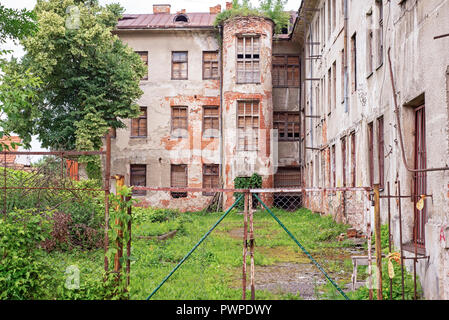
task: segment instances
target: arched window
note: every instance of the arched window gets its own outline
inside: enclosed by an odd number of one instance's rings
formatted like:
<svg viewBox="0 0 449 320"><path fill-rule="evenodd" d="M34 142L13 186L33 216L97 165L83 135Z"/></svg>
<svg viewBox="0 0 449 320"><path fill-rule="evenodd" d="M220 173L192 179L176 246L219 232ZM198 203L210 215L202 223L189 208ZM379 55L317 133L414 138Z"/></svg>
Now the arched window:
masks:
<svg viewBox="0 0 449 320"><path fill-rule="evenodd" d="M183 14L180 14L176 16L174 20L174 22L188 22L188 18L187 16Z"/></svg>

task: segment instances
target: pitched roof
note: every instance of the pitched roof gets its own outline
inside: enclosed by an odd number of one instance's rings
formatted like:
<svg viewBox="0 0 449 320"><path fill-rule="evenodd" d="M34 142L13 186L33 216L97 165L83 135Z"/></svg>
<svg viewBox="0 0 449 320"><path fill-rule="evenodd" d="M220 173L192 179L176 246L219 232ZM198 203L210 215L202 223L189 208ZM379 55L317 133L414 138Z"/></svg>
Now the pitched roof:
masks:
<svg viewBox="0 0 449 320"><path fill-rule="evenodd" d="M117 29L148 29L171 28L213 28L213 23L217 14L205 13L180 13L188 18L188 22L175 22L175 17L180 14L124 14L122 19L118 21Z"/></svg>

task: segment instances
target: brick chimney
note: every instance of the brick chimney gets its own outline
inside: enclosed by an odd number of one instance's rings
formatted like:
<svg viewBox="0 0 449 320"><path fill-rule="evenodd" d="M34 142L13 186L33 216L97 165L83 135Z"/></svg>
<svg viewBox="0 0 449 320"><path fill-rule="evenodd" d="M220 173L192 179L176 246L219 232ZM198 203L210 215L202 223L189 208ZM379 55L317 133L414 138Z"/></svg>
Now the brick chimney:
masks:
<svg viewBox="0 0 449 320"><path fill-rule="evenodd" d="M153 7L153 14L170 14L170 10L171 6L170 4L154 4Z"/></svg>
<svg viewBox="0 0 449 320"><path fill-rule="evenodd" d="M219 4L213 7L210 7L210 14L217 14L221 13L221 5Z"/></svg>
<svg viewBox="0 0 449 320"><path fill-rule="evenodd" d="M228 10L232 9L233 5L232 7L232 2L226 2L226 10Z"/></svg>

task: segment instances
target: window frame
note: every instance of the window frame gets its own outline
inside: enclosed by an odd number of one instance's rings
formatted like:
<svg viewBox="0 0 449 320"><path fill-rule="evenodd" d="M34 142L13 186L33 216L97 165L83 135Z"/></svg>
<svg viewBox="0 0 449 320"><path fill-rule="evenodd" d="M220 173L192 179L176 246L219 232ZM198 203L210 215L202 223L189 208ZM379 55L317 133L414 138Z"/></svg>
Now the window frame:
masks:
<svg viewBox="0 0 449 320"><path fill-rule="evenodd" d="M202 184L203 188L211 188L209 189L219 188L220 184L220 165L218 164L203 164L202 173ZM212 186L205 186L205 180L206 177L212 179L214 179L211 177L217 177L217 181L215 186L211 180L210 185ZM207 196L214 196L216 192L209 192L203 191L202 195ZM207 170L212 168L214 170L216 169L217 172L211 172Z"/></svg>
<svg viewBox="0 0 449 320"><path fill-rule="evenodd" d="M137 118L135 118L131 119L131 129L130 138L147 138L148 134L148 113L147 115L148 108L145 106L141 106L140 109L141 113L144 109L144 115L141 115ZM141 120L145 120L145 135L140 135L140 121L143 121ZM137 135L133 135L133 132L135 128L135 124L134 124L137 119Z"/></svg>
<svg viewBox="0 0 449 320"><path fill-rule="evenodd" d="M147 183L147 165L145 164L130 164L130 186L140 186L142 185L138 185L134 184L134 178L139 177L143 176L144 178L144 184L143 186L146 187ZM133 190L131 195L138 196L146 196L147 192L146 190ZM136 175L135 172L133 175L133 169L135 170L139 168L144 170L144 174L140 174Z"/></svg>
<svg viewBox="0 0 449 320"><path fill-rule="evenodd" d="M188 51L172 51L171 60L171 80L188 80ZM174 75L174 65L177 64L181 64L184 63L186 64L186 77L184 78L175 78ZM185 61L176 61L176 63L173 59L175 54L177 54L178 53L185 53Z"/></svg>
<svg viewBox="0 0 449 320"><path fill-rule="evenodd" d="M188 122L189 118L188 111L188 107L186 106L171 106L171 124L170 122L171 128L171 137L174 138L184 138L188 137L188 128L189 124ZM177 116L176 118L179 122L180 119L185 119L185 121L186 127L174 127L175 118L174 113L175 109L184 110L186 114L185 117L181 116ZM175 130L179 130L177 129L184 129L187 133L187 135L177 135L175 134Z"/></svg>
<svg viewBox="0 0 449 320"><path fill-rule="evenodd" d="M290 87L295 88L299 88L300 86L301 79L300 68L300 56L295 54L274 54L273 57L281 57L285 58L285 59L284 63L276 63L272 62L272 74L276 73L275 72L275 67L284 67L285 77L284 81L284 85L279 84L282 81L278 81L275 85L274 76L272 79L272 84L273 88L288 88ZM288 78L289 73L289 69L290 67L295 68L297 67L298 71L298 80L294 79L292 80L293 84L290 84ZM298 62L297 64L289 63L289 57L292 58L290 57L298 58ZM293 79L294 77L294 72L293 74Z"/></svg>
<svg viewBox="0 0 449 320"><path fill-rule="evenodd" d="M260 119L260 100L237 100L237 124L236 122L237 130L237 141L236 145L237 151L259 151L259 141ZM251 116L251 122L254 126L254 118L258 117L257 118L257 122L258 126L257 127L251 126L252 132L256 132L255 143L254 148L248 149L249 144L247 143L246 126L242 128L244 128L245 132L243 148L240 144L241 139L240 137L241 127L239 127L239 120L242 116L244 119L244 123L246 124L246 118ZM239 106L240 102L245 104L244 110L244 114L242 115L239 112ZM251 114L247 114L246 104L251 103ZM254 103L257 103L257 116L253 110Z"/></svg>
<svg viewBox="0 0 449 320"><path fill-rule="evenodd" d="M379 181L379 188L383 190L385 186L385 162L384 149L385 147L384 118L385 117L381 116L377 118L377 139L378 155L378 159Z"/></svg>
<svg viewBox="0 0 449 320"><path fill-rule="evenodd" d="M149 79L149 52L147 51L135 51L135 53L139 54L140 57L144 63L146 67L146 74L141 80L145 81ZM146 54L146 60L143 60L142 58L142 54Z"/></svg>
<svg viewBox="0 0 449 320"><path fill-rule="evenodd" d="M217 51L203 51L202 62L202 79L205 80L216 80L220 79L219 57L219 52ZM205 60L205 54L210 54L213 53L217 54L217 59L215 60ZM211 72L210 78L205 75L205 69L206 63L209 63ZM213 77L212 67L215 62L217 63L217 76L215 77Z"/></svg>
<svg viewBox="0 0 449 320"><path fill-rule="evenodd" d="M261 84L260 57L261 34L254 34L246 35L240 34L236 36L236 46L236 84ZM256 54L253 49L250 54L252 58L246 58L247 54L246 49L246 39L251 39L252 46L254 47L254 39L258 37L259 43L259 50ZM251 69L252 75L252 81L246 81L246 71L247 73L246 66L246 62L251 62L252 70ZM243 72L245 76L243 77L245 80L243 81L239 80L239 70L238 66L239 62L243 63L244 68ZM241 37L243 40L243 58L239 58L238 42ZM254 79L254 62L258 63L259 67L257 71L258 75L258 79ZM259 57L257 58L253 57L256 55Z"/></svg>
<svg viewBox="0 0 449 320"><path fill-rule="evenodd" d="M170 187L173 188L187 188L188 186L188 168L187 164L171 164L170 167ZM173 183L173 175L174 173L173 168L176 167L184 168L185 176L185 182L186 180L185 186L174 186ZM171 191L170 193L172 198L176 199L179 198L187 198L188 194L187 192L179 192Z"/></svg>
<svg viewBox="0 0 449 320"><path fill-rule="evenodd" d="M275 127L275 123L278 124L282 124L284 133L283 137L280 136L280 131L278 128L278 141L300 141L300 112L284 111L274 111L273 114L273 128ZM289 115L298 116L298 122L289 122ZM292 125L293 123L293 134L292 138L288 137L288 130L290 125ZM283 114L284 116L284 121L276 120L275 117L276 114ZM299 125L298 126L298 135L299 136L295 137L295 124Z"/></svg>
<svg viewBox="0 0 449 320"><path fill-rule="evenodd" d="M209 105L207 106L203 106L202 128L202 137L205 138L218 138L220 134L216 135L207 135L205 134L206 130L206 120L211 120L212 122L211 129L213 130L217 130L219 133L220 127L220 107L218 106L213 106ZM205 109L216 109L217 111L217 115L206 115ZM217 119L218 125L217 129L213 127L213 120Z"/></svg>

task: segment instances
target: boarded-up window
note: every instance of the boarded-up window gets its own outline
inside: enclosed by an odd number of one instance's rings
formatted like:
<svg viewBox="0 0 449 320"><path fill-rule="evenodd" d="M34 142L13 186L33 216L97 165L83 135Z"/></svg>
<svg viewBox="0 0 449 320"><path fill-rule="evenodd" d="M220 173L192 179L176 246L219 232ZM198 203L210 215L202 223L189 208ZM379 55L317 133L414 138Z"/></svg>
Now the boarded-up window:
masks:
<svg viewBox="0 0 449 320"><path fill-rule="evenodd" d="M346 159L346 137L344 137L341 139L341 143L342 161L342 175L343 187L345 187L347 186L346 177L346 166L347 168Z"/></svg>
<svg viewBox="0 0 449 320"><path fill-rule="evenodd" d="M260 58L260 36L243 36L237 38L237 83L260 83L260 68L259 64Z"/></svg>
<svg viewBox="0 0 449 320"><path fill-rule="evenodd" d="M336 80L337 76L336 67L336 62L335 60L332 66L332 108L335 109L336 107L336 100L337 102L336 95Z"/></svg>
<svg viewBox="0 0 449 320"><path fill-rule="evenodd" d="M216 52L203 52L203 79L217 79L219 78L218 65L218 52L214 51Z"/></svg>
<svg viewBox="0 0 449 320"><path fill-rule="evenodd" d="M351 185L352 187L356 187L356 142L356 133L354 132L352 132L350 136L351 142Z"/></svg>
<svg viewBox="0 0 449 320"><path fill-rule="evenodd" d="M301 185L301 177L300 168L298 167L280 167L277 171L274 176L274 187L277 188L287 188L300 187Z"/></svg>
<svg viewBox="0 0 449 320"><path fill-rule="evenodd" d="M130 167L130 185L133 186L141 186L145 187L146 185L146 165L135 164L131 164ZM133 190L132 194L135 195L146 195L146 190Z"/></svg>
<svg viewBox="0 0 449 320"><path fill-rule="evenodd" d="M238 101L238 115L237 119L238 137L238 151L253 151L258 150L258 141L259 119L259 101Z"/></svg>
<svg viewBox="0 0 449 320"><path fill-rule="evenodd" d="M352 61L351 66L352 86L352 90L353 92L357 90L357 47L356 34L354 34L351 38L351 53Z"/></svg>
<svg viewBox="0 0 449 320"><path fill-rule="evenodd" d="M383 39L383 19L384 21L383 14L383 0L375 0L378 11L379 20L378 24L377 37L377 49L378 53L377 58L377 67L380 67L383 63L384 56L383 52L384 48Z"/></svg>
<svg viewBox="0 0 449 320"><path fill-rule="evenodd" d="M140 116L138 118L132 119L131 124L131 137L146 137L147 135L147 107L142 107L140 108L141 112Z"/></svg>
<svg viewBox="0 0 449 320"><path fill-rule="evenodd" d="M203 109L203 137L219 137L219 107L217 106L205 106Z"/></svg>
<svg viewBox="0 0 449 320"><path fill-rule="evenodd" d="M171 187L174 188L187 188L188 184L188 176L187 165L173 165L172 163L171 168ZM182 198L187 197L187 192L171 192L172 197L175 198Z"/></svg>
<svg viewBox="0 0 449 320"><path fill-rule="evenodd" d="M299 141L300 135L300 116L298 112L274 112L273 117L273 128L278 130L278 141Z"/></svg>
<svg viewBox="0 0 449 320"><path fill-rule="evenodd" d="M189 52L186 51L182 52L172 52L172 79L175 80L186 80L188 77L188 53Z"/></svg>
<svg viewBox="0 0 449 320"><path fill-rule="evenodd" d="M175 106L173 107L172 108L172 136L177 137L187 137L188 128L188 124L187 107L183 106Z"/></svg>
<svg viewBox="0 0 449 320"><path fill-rule="evenodd" d="M377 119L378 129L378 154L379 184L381 189L385 188L384 187L384 162L385 158L384 153L384 121L383 116L382 116Z"/></svg>
<svg viewBox="0 0 449 320"><path fill-rule="evenodd" d="M142 80L148 80L148 51L138 51L135 53L139 54L146 68L146 72Z"/></svg>
<svg viewBox="0 0 449 320"><path fill-rule="evenodd" d="M373 187L374 183L374 139L373 124L372 122L368 124L368 158L369 174L369 178L370 186Z"/></svg>
<svg viewBox="0 0 449 320"><path fill-rule="evenodd" d="M331 149L332 167L332 187L336 188L336 148L334 144Z"/></svg>
<svg viewBox="0 0 449 320"><path fill-rule="evenodd" d="M299 87L300 82L299 69L299 57L297 56L279 55L275 55L272 62L273 66L272 77L273 87Z"/></svg>
<svg viewBox="0 0 449 320"><path fill-rule="evenodd" d="M219 165L217 164L204 164L203 167L203 188L219 188ZM214 195L214 192L203 192L203 195L209 196Z"/></svg>

